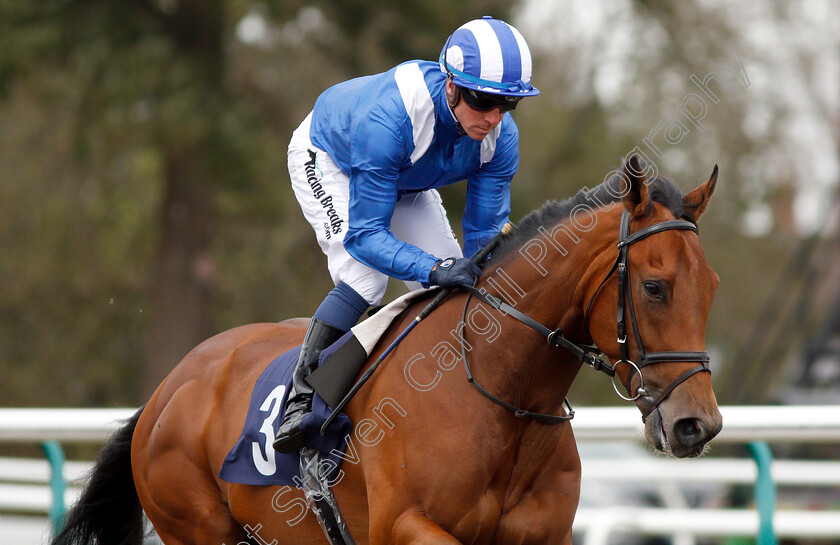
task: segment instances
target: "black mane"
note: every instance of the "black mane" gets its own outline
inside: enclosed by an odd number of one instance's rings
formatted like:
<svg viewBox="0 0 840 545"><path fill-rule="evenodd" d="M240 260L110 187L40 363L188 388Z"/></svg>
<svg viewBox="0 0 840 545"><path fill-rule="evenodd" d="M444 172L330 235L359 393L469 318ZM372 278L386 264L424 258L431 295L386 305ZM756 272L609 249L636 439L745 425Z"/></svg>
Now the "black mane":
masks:
<svg viewBox="0 0 840 545"><path fill-rule="evenodd" d="M624 186L621 177L617 174L591 190L582 190L569 199L559 202L554 200L548 201L541 207L527 214L519 223L513 233L502 239L492 255L496 260L518 249L539 234L539 227L549 230L554 226L567 219L575 208L582 205L592 209L598 208L600 203L604 205L621 201L620 193ZM678 218L693 220L684 207L684 197L678 186L672 180L662 177L658 177L648 184L651 199L667 208Z"/></svg>

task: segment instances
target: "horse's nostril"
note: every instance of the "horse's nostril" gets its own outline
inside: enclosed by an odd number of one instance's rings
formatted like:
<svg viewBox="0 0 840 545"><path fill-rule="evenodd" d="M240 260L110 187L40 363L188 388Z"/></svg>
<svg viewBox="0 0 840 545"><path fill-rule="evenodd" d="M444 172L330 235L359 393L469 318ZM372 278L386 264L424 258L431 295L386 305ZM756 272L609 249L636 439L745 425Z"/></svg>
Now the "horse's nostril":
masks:
<svg viewBox="0 0 840 545"><path fill-rule="evenodd" d="M675 423L674 430L676 437L681 444L688 446L694 445L704 441L708 435L706 426L701 420L694 418L684 418Z"/></svg>

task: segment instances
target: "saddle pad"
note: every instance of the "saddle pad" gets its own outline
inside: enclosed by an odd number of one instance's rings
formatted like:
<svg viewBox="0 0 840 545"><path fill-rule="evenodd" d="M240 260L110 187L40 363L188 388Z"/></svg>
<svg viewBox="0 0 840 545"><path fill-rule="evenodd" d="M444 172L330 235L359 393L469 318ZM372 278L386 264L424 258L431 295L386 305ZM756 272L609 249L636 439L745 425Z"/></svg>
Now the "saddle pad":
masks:
<svg viewBox="0 0 840 545"><path fill-rule="evenodd" d="M274 451L272 444L284 413L293 372L301 351L299 346L279 356L267 367L258 379L252 392L245 424L238 440L226 457L219 474L220 479L229 482L254 485L284 485L299 486L299 453L284 454ZM393 320L418 296L428 294L430 290L418 290L406 294L390 303L374 315L363 321L322 352L319 359L319 367L347 343L349 349L337 354L334 362L346 359L346 354L352 354L353 361L345 364L360 367L366 355L370 353ZM308 445L321 453L322 464L331 469L327 479L332 480L337 474L347 446L347 437L352 431L352 421L344 414L339 414L331 423L324 437L320 435L320 429L332 411L316 389L311 414L304 418L300 426ZM336 405L344 394L337 391L331 405ZM337 377L331 371L324 380L335 381ZM356 371L348 372L354 379Z"/></svg>
<svg viewBox="0 0 840 545"><path fill-rule="evenodd" d="M299 453L284 454L274 451L272 444L284 413L294 369L299 357L300 350L300 346L282 354L272 361L259 377L252 392L245 423L239 438L226 457L219 474L220 479L228 482L255 485L299 485ZM352 432L352 423L346 415L340 414L333 420L324 437L320 435L320 428L331 411L316 392L313 400L312 413L303 420L301 428L309 446L319 451L323 460L329 459L330 479L336 476L346 446L346 437ZM328 357L353 336L350 331L321 353L321 361Z"/></svg>
<svg viewBox="0 0 840 545"><path fill-rule="evenodd" d="M382 335L390 325L392 321L404 311L416 298L433 293L437 293L441 289L438 287L434 287L429 289L421 289L409 292L394 300L379 310L372 316L366 319L355 326L351 330L367 354L370 354Z"/></svg>

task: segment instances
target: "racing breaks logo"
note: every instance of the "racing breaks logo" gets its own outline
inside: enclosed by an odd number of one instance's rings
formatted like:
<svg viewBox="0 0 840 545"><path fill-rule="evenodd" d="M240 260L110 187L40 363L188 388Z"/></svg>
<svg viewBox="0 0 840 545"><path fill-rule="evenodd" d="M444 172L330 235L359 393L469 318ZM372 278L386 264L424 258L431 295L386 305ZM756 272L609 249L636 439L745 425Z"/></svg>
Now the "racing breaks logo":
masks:
<svg viewBox="0 0 840 545"><path fill-rule="evenodd" d="M320 203L324 210L330 222L324 222L324 234L328 241L332 235L336 235L342 232L342 224L344 220L340 218L333 203L333 197L325 192L316 172L317 167L316 162L316 153L311 150L307 150L311 159L304 164L307 181L312 191L313 195Z"/></svg>

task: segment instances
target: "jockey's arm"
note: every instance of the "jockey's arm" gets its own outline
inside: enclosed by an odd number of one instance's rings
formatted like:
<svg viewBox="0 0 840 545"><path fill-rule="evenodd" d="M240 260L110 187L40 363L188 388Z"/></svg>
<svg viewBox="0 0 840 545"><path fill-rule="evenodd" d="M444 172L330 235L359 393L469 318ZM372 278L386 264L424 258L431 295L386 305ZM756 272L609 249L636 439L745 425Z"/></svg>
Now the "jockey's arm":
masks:
<svg viewBox="0 0 840 545"><path fill-rule="evenodd" d="M489 242L494 237L509 218L510 210L510 182L519 165L518 134L511 118L506 120L502 136L497 141L497 147L492 159L468 178L467 196L462 225L464 236L464 255L470 256Z"/></svg>
<svg viewBox="0 0 840 545"><path fill-rule="evenodd" d="M464 255L470 256L490 242L509 218L510 210L510 176L503 179L486 179L478 181L472 178L468 181L467 200L462 226L464 233Z"/></svg>
<svg viewBox="0 0 840 545"><path fill-rule="evenodd" d="M429 273L439 258L422 250L416 246L400 241L390 231L391 218L398 198L397 183L400 167L405 160L405 151L398 134L382 123L366 127L365 133L354 141L352 166L350 175L349 226L344 241L345 250L360 262L391 277L403 280L414 280L425 284L429 283Z"/></svg>

